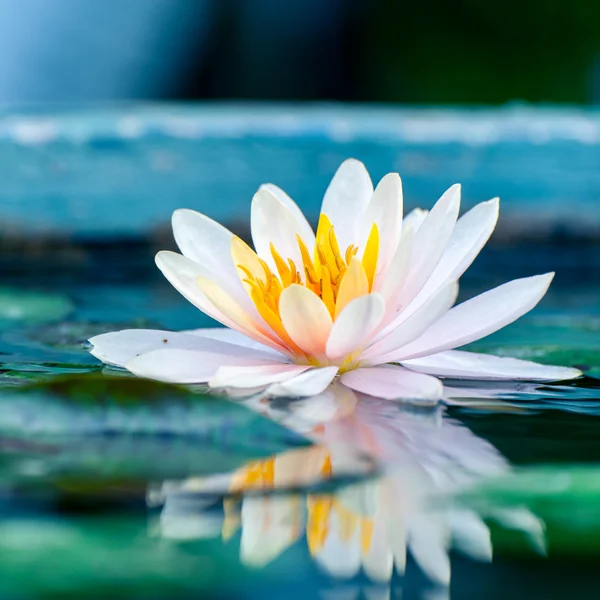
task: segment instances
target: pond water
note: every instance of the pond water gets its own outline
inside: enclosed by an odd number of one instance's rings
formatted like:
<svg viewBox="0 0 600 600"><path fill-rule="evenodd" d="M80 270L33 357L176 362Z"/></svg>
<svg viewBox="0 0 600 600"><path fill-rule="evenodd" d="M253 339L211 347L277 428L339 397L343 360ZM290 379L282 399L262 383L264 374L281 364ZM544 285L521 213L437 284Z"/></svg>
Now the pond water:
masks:
<svg viewBox="0 0 600 600"><path fill-rule="evenodd" d="M462 294L466 297L501 280L555 266L559 274L551 292L536 311L508 329L480 343L478 349L583 367L589 377L563 385L476 385L450 381L447 405L434 408L356 397L334 390L315 400L264 402L227 400L184 389L133 379L117 371L107 371L85 351L82 341L98 332L133 326L198 327L209 323L168 286L153 265L151 245L89 245L68 251L54 247L40 255L4 255L0 295L2 375L0 409L0 598L62 597L351 598L404 598L501 598L596 598L600 588L597 572L600 556L600 383L595 377L600 373L600 252L597 247L565 242L560 245L499 245L485 250L463 281Z"/></svg>
<svg viewBox="0 0 600 600"><path fill-rule="evenodd" d="M600 589L600 247L593 237L600 228L598 160L600 119L588 113L515 110L500 113L434 111L427 114L382 109L358 113L351 109L287 110L223 108L179 109L0 117L0 155L2 159L0 282L0 598L300 598L345 599L599 598ZM326 179L346 156L362 158L377 176L396 168L403 174L409 205L429 206L445 187L457 180L465 183L465 206L498 194L504 197L500 231L460 282L463 299L513 278L556 270L556 279L541 305L517 323L472 346L474 350L581 368L585 378L560 384L446 382L445 402L435 407L379 400L335 388L314 399L227 399L204 392L139 380L103 366L86 351L85 340L102 332L134 327L189 329L212 324L168 285L154 264L154 252L173 245L167 228L170 211L181 206L200 208L236 227L247 221L249 196L259 183L273 179L298 197L314 219Z"/></svg>

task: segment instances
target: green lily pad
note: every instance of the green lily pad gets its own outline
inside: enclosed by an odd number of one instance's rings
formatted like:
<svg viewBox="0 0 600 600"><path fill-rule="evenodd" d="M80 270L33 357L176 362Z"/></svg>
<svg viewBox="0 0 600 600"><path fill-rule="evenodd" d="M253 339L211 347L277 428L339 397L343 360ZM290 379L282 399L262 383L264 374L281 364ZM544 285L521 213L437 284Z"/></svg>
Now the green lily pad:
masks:
<svg viewBox="0 0 600 600"><path fill-rule="evenodd" d="M98 493L101 481L110 496L119 491L125 494L143 495L148 481L200 476L231 471L247 461L267 457L290 448L309 444L305 439L241 405L218 396L198 393L186 388L129 377L111 377L89 374L57 378L21 388L7 389L0 397L0 437L3 441L0 458L4 464L0 481L23 490L60 490L64 493Z"/></svg>
<svg viewBox="0 0 600 600"><path fill-rule="evenodd" d="M485 517L499 511L526 510L544 523L546 543L549 555L597 555L600 551L600 468L596 465L568 465L564 466L545 465L533 467L522 467L506 476L491 479L476 488L460 496L461 503L473 508ZM514 554L523 552L522 540L508 534L497 520L492 526L494 549L501 553Z"/></svg>
<svg viewBox="0 0 600 600"><path fill-rule="evenodd" d="M12 324L16 322L35 324L46 323L61 320L71 313L74 308L72 301L66 296L61 294L32 291L3 287L0 290L0 323Z"/></svg>

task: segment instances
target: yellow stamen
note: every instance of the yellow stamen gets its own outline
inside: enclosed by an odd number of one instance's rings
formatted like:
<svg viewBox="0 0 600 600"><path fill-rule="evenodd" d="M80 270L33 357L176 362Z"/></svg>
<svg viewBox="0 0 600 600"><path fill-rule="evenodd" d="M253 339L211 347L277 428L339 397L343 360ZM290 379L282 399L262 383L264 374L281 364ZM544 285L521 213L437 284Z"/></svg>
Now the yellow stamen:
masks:
<svg viewBox="0 0 600 600"><path fill-rule="evenodd" d="M366 273L369 285L369 291L371 291L375 277L378 259L379 249L379 234L377 225L375 222L371 229L365 248L362 261L362 264Z"/></svg>
<svg viewBox="0 0 600 600"><path fill-rule="evenodd" d="M335 314L335 295L333 286L331 281L331 277L327 267L324 264L321 268L321 272L322 276L320 281L321 293L321 297L327 308L333 320Z"/></svg>
<svg viewBox="0 0 600 600"><path fill-rule="evenodd" d="M249 276L251 276L257 279L263 279L265 274L261 261L255 252L242 240L238 236L233 236L231 244L231 251L234 264L240 268L244 267L243 271Z"/></svg>
<svg viewBox="0 0 600 600"><path fill-rule="evenodd" d="M251 292L251 297L259 313L265 321L281 340L288 347L294 352L299 355L303 355L302 351L290 338L285 329L279 316L278 311L273 309L269 304L265 294L260 291L258 287L252 287Z"/></svg>
<svg viewBox="0 0 600 600"><path fill-rule="evenodd" d="M305 244L299 235L296 235L297 241L299 247L303 262L304 270L309 277L312 284L316 283L319 279L315 265L312 260L309 252Z"/></svg>
<svg viewBox="0 0 600 600"><path fill-rule="evenodd" d="M232 256L241 280L260 314L270 329L262 327L261 334L273 336L273 331L285 346L304 364L320 364L321 358L308 356L293 342L283 326L279 311L279 303L281 295L287 287L297 283L309 289L321 298L334 321L349 302L372 291L376 274L380 242L377 224L372 226L360 260L356 257L360 249L352 243L342 252L333 226L327 215L321 213L314 248L309 250L300 235L296 236L301 262L298 267L292 258L282 256L274 246L270 244L271 263L272 267L239 238L234 236L231 245ZM355 368L357 357L349 357L341 366L345 369ZM236 313L237 319L238 308L227 299L226 308Z"/></svg>
<svg viewBox="0 0 600 600"><path fill-rule="evenodd" d="M273 244L271 242L270 247L271 254L273 258L284 286L287 287L288 283L291 279L292 273L295 273L295 265L292 270L286 263L281 256L276 250Z"/></svg>

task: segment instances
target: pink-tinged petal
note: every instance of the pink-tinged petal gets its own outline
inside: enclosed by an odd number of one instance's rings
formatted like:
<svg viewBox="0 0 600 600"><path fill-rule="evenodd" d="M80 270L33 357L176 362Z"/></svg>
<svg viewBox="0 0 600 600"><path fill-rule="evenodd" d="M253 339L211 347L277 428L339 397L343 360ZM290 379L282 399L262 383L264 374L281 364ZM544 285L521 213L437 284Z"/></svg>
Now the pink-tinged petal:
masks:
<svg viewBox="0 0 600 600"><path fill-rule="evenodd" d="M462 351L446 351L416 359L404 361L403 366L415 371L443 377L462 379L494 380L557 381L576 378L583 374L578 369L545 365L509 357L501 357Z"/></svg>
<svg viewBox="0 0 600 600"><path fill-rule="evenodd" d="M397 173L389 173L381 179L375 190L367 207L365 216L362 225L362 232L359 241L359 254L361 259L373 224L377 224L379 236L379 253L376 274L376 280L385 272L393 257L397 247L402 229L403 205L403 197L401 179Z"/></svg>
<svg viewBox="0 0 600 600"><path fill-rule="evenodd" d="M386 336L372 344L361 356L361 361L368 365L374 365L389 362L396 362L396 354L403 352L402 348L420 336L430 327L452 308L458 295L458 284L454 282L441 289L434 295L418 310L400 324Z"/></svg>
<svg viewBox="0 0 600 600"><path fill-rule="evenodd" d="M232 329L219 327L220 328L207 328L183 331L182 333L212 340L220 341L235 345L262 351L272 357L283 359L284 355L242 333Z"/></svg>
<svg viewBox="0 0 600 600"><path fill-rule="evenodd" d="M436 268L427 282L404 312L410 313L417 309L437 290L448 282L458 280L474 260L490 237L497 223L499 208L499 199L496 198L487 202L480 203L460 218L457 222L449 242Z"/></svg>
<svg viewBox="0 0 600 600"><path fill-rule="evenodd" d="M212 280L204 277L197 277L196 284L208 300L228 319L231 324L229 326L278 351L285 352L285 348L280 342L279 338L263 320L256 320L246 313L242 307L229 295Z"/></svg>
<svg viewBox="0 0 600 600"><path fill-rule="evenodd" d="M200 265L204 272L203 275L213 280L230 295L251 315L256 316L256 309L243 286L236 267L232 259L231 248L232 233L224 227L203 214L187 209L179 209L174 212L172 218L173 235L183 255Z"/></svg>
<svg viewBox="0 0 600 600"><path fill-rule="evenodd" d="M426 217L414 236L412 247L411 262L399 302L394 308L398 316L388 325L382 331L377 338L384 336L397 326L403 319L402 313L409 305L421 290L437 266L446 248L456 223L460 206L460 185L456 184L444 193Z"/></svg>
<svg viewBox="0 0 600 600"><path fill-rule="evenodd" d="M434 377L414 372L399 366L391 365L384 365L377 367L361 368L344 373L341 377L341 382L345 385L356 391L376 397L387 399L398 399L403 398L407 399L437 401L443 397L443 386L439 380Z"/></svg>
<svg viewBox="0 0 600 600"><path fill-rule="evenodd" d="M232 387L233 388L250 388L264 386L283 382L293 378L313 367L305 365L287 364L273 362L265 364L253 366L221 366L209 381L209 385L214 388Z"/></svg>
<svg viewBox="0 0 600 600"><path fill-rule="evenodd" d="M327 341L333 324L331 316L326 306L319 296L307 288L297 284L293 284L282 291L279 301L279 311L282 323L290 338L304 351L313 356L324 356Z"/></svg>
<svg viewBox="0 0 600 600"><path fill-rule="evenodd" d="M343 162L335 174L325 193L321 210L328 217L334 228L342 253L351 244L357 244L360 233L360 227L363 222L364 215L373 192L373 186L369 175L363 163L355 159L349 159Z"/></svg>
<svg viewBox="0 0 600 600"><path fill-rule="evenodd" d="M271 360L274 353L269 349L265 352L258 349L243 348L226 342L207 339L184 333L155 330L132 329L103 334L93 337L88 341L93 346L89 352L106 364L122 367L136 356L155 350L170 350L175 349L217 352L239 356L252 356L265 360ZM280 354L282 360L286 359Z"/></svg>
<svg viewBox="0 0 600 600"><path fill-rule="evenodd" d="M333 367L313 368L304 372L297 376L282 383L277 383L270 386L266 391L268 395L274 396L297 397L307 397L321 394L332 382L338 372L338 367L332 366Z"/></svg>
<svg viewBox="0 0 600 600"><path fill-rule="evenodd" d="M221 368L249 368L254 369L264 367L265 360L257 357L250 352L246 356L242 352L238 354L229 354L217 351L204 351L177 349L171 350L155 350L135 357L126 363L125 367L137 376L172 383L187 384L208 382Z"/></svg>
<svg viewBox="0 0 600 600"><path fill-rule="evenodd" d="M284 203L266 187L262 186L253 198L251 210L251 227L253 243L257 254L266 261L273 271L277 274L277 268L272 255L270 247L271 243L284 260L292 259L296 265L302 265L302 259L297 239L298 235L309 249L313 249L315 242L315 235L301 212L299 217Z"/></svg>
<svg viewBox="0 0 600 600"><path fill-rule="evenodd" d="M554 273L545 274L511 281L467 301L453 308L437 321L421 336L403 348L396 360L406 360L426 356L459 347L485 337L511 323L534 308L545 294L553 278Z"/></svg>
<svg viewBox="0 0 600 600"><path fill-rule="evenodd" d="M277 186L272 184L263 184L259 188L267 190L280 200L293 214L297 222L301 229L301 236L306 241L311 240L314 245L315 237L312 228L301 210L295 202L290 197L290 196Z"/></svg>
<svg viewBox="0 0 600 600"><path fill-rule="evenodd" d="M326 345L326 354L329 359L334 360L345 356L363 347L368 341L380 323L385 313L385 303L380 294L374 293L353 299L343 310L334 323Z"/></svg>

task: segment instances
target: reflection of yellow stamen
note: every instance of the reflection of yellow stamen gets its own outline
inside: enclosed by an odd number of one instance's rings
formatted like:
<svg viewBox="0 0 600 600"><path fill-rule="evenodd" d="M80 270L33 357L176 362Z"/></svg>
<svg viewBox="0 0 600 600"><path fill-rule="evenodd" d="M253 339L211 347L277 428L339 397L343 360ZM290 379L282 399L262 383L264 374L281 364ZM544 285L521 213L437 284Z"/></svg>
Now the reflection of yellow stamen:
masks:
<svg viewBox="0 0 600 600"><path fill-rule="evenodd" d="M361 546L363 554L367 553L371 546L373 535L374 527L374 523L372 519L363 518L361 521L361 530L360 532Z"/></svg>
<svg viewBox="0 0 600 600"><path fill-rule="evenodd" d="M323 547L329 532L329 522L331 509L333 502L333 497L328 494L323 496L307 496L307 517L306 534L310 555L316 555Z"/></svg>

